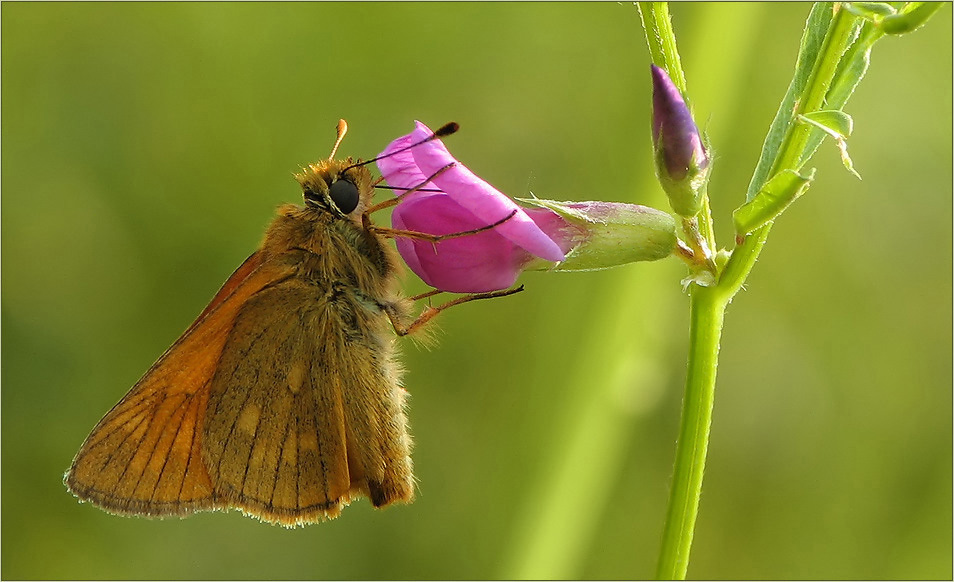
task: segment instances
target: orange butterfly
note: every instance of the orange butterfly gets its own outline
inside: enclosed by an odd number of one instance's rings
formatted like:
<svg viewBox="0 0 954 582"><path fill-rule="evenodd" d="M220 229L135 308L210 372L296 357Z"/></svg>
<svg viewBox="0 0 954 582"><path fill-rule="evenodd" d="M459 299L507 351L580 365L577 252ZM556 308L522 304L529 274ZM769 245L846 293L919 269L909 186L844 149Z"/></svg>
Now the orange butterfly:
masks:
<svg viewBox="0 0 954 582"><path fill-rule="evenodd" d="M65 476L65 484L74 495L112 513L158 517L187 515L197 511L236 508L261 520L293 527L336 517L351 500L366 495L376 507L413 500L414 487L400 366L395 359L395 336L414 332L444 308L470 300L508 295L521 289L469 295L437 307L428 307L420 317L407 323L412 301L438 292L407 299L398 294L398 256L385 242L386 237L411 236L436 241L482 230L439 237L372 226L369 213L396 204L400 197L372 205L374 181L364 162L332 159L348 127L341 121L332 155L295 175L304 192L305 207L282 205L261 246L231 276L197 319L90 433ZM457 124L447 124L430 139L456 132Z"/></svg>

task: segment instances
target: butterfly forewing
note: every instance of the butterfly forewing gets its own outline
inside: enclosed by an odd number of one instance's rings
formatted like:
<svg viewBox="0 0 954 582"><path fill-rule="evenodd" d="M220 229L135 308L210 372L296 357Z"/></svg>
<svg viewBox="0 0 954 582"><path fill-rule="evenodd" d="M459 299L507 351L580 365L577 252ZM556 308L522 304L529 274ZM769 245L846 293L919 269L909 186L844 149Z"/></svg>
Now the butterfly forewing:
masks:
<svg viewBox="0 0 954 582"><path fill-rule="evenodd" d="M77 454L64 480L74 494L107 510L122 514L181 515L213 507L213 486L200 455L203 440L202 431L211 381L235 318L245 301L269 285L287 278L291 273L290 269L265 266L248 268L257 262L251 258L231 276L213 302L179 340L165 353L130 391L95 427Z"/></svg>

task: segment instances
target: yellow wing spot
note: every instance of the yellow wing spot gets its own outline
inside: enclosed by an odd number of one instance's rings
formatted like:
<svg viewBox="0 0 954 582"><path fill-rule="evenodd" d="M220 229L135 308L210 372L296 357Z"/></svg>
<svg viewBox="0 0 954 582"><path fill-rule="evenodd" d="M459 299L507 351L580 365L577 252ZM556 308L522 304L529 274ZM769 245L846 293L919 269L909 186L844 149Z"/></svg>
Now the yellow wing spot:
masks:
<svg viewBox="0 0 954 582"><path fill-rule="evenodd" d="M318 451L318 443L317 434L309 432L300 434L299 441L299 449L303 451Z"/></svg>
<svg viewBox="0 0 954 582"><path fill-rule="evenodd" d="M261 407L255 404L247 404L243 409L237 421L236 427L241 431L254 435L258 426L261 414Z"/></svg>
<svg viewBox="0 0 954 582"><path fill-rule="evenodd" d="M299 393L305 378L307 369L305 361L297 360L291 366L287 375L288 389L294 394Z"/></svg>

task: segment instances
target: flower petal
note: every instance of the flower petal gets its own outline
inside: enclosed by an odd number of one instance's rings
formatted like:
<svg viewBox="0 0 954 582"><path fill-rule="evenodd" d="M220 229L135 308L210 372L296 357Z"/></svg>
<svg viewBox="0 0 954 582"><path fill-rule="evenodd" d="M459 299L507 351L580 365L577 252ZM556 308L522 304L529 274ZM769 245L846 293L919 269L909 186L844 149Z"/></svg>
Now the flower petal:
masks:
<svg viewBox="0 0 954 582"><path fill-rule="evenodd" d="M462 164L454 159L440 140L432 140L410 150L423 179L434 174L449 164L455 164L432 181L436 186L451 196L453 200L480 219L481 223L469 228L477 228L495 223L515 212L514 216L493 229L536 256L555 262L563 260L564 255L557 244L540 229L526 213L509 198L475 175ZM410 143L424 139L433 133L427 126L418 121ZM462 228L457 231L469 230Z"/></svg>
<svg viewBox="0 0 954 582"><path fill-rule="evenodd" d="M692 164L702 167L708 164L708 158L697 127L683 97L664 69L651 64L651 73L653 84L653 108L652 131L654 146L658 146L661 133L663 153L669 175L675 179L682 179L688 172Z"/></svg>
<svg viewBox="0 0 954 582"><path fill-rule="evenodd" d="M651 64L651 73L653 84L653 108L652 129L656 174L670 201L670 205L674 211L684 217L694 217L701 211L710 168L710 160L701 136L683 96L665 71Z"/></svg>
<svg viewBox="0 0 954 582"><path fill-rule="evenodd" d="M402 237L396 239L398 250L410 268L428 285L447 292L476 293L505 289L513 285L525 265L533 259L532 255L495 230L436 242ZM428 193L430 195L411 198L398 205L392 215L392 224L399 229L436 234L448 234L479 228L485 225L483 221L458 204L449 195Z"/></svg>
<svg viewBox="0 0 954 582"><path fill-rule="evenodd" d="M408 150L398 153L393 153L414 143L415 134L408 134L393 141L378 156L376 163L382 175L390 186L400 189L410 189L420 185L428 178L420 170L414 161L412 150ZM394 195L399 195L402 191L396 191Z"/></svg>
<svg viewBox="0 0 954 582"><path fill-rule="evenodd" d="M550 238L556 242L565 255L575 248L585 237L585 231L581 228L574 226L554 211L547 208L525 208L524 211Z"/></svg>

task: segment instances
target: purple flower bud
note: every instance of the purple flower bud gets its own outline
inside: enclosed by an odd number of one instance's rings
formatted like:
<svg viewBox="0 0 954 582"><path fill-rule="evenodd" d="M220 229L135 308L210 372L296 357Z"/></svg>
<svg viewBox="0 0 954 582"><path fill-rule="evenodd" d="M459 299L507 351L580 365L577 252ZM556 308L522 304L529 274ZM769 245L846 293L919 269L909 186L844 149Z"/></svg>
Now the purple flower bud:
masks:
<svg viewBox="0 0 954 582"><path fill-rule="evenodd" d="M675 245L675 226L669 214L633 205L605 203L558 203L546 201L532 201L538 208L523 208L471 172L451 156L441 141L435 139L398 153L392 153L430 137L433 132L417 121L415 131L392 142L381 154L377 164L387 182L398 191L418 187L435 191L416 191L406 195L392 212L392 226L397 229L436 235L452 234L479 229L511 217L492 229L435 243L410 237L397 237L396 242L399 253L414 273L432 287L449 292L474 293L510 288L523 270L549 268L562 264L571 265L565 270L602 268L636 260L648 260L645 253L627 251L628 260L613 262L611 254L605 254L608 246L631 246L645 239L645 229L639 231L642 238L635 242L603 234L616 223L627 223L619 215L639 216L638 222L650 221L649 230L659 229L661 214L670 221L662 227L663 235L654 237L661 241L650 253L655 259L667 256ZM599 258L588 257L585 251L591 241L601 241L591 247L599 250ZM425 183L428 179L449 164L454 164ZM624 224L623 229L634 233L632 225ZM627 206L640 210L626 212Z"/></svg>
<svg viewBox="0 0 954 582"><path fill-rule="evenodd" d="M709 158L697 127L683 97L666 72L658 66L651 65L653 85L653 110L652 129L657 175L670 199L670 203L675 213L688 217L695 216L701 210L702 198L709 168Z"/></svg>

